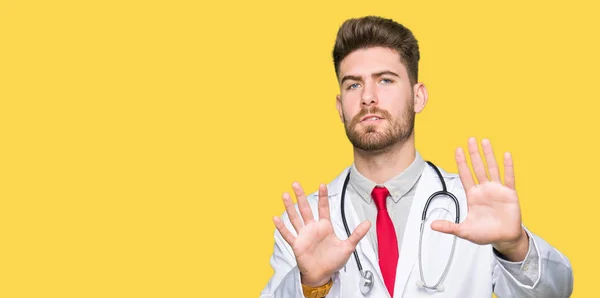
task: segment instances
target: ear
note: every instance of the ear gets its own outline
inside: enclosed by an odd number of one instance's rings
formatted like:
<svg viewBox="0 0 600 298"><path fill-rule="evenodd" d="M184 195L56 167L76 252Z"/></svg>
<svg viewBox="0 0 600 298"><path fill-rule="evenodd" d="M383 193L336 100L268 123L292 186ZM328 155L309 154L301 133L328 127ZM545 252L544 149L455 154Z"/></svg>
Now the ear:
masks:
<svg viewBox="0 0 600 298"><path fill-rule="evenodd" d="M341 122L343 123L345 122L344 119L342 106L341 97L338 93L338 95L336 95L336 108L338 112Z"/></svg>
<svg viewBox="0 0 600 298"><path fill-rule="evenodd" d="M428 97L428 92L424 84L422 83L418 83L413 86L413 91L414 97L413 95L414 105L414 111L415 113L419 113L424 110L426 103L427 105Z"/></svg>

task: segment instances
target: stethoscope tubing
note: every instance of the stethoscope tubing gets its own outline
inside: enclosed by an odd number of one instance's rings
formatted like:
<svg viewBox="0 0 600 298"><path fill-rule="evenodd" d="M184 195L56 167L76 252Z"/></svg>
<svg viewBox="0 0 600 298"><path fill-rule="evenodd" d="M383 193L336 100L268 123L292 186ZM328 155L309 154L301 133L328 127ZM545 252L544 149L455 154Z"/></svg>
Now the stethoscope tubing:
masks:
<svg viewBox="0 0 600 298"><path fill-rule="evenodd" d="M426 161L436 172L442 186L442 190L433 193L427 200L423 209L422 220L420 227L419 256L419 260L421 255L421 244L423 229L430 203L435 198L439 196L447 196L454 200L456 212L455 223L459 223L460 219L460 213L459 202L455 195L447 191L446 184L440 171L432 162ZM431 289L437 289L439 292L444 290L442 283L446 276L454 254L454 250L455 238L454 240L451 254L442 276L434 286L429 286L425 283L420 261L419 263L421 270L421 280L418 284L424 288ZM347 235L349 238L351 234L347 222L345 214L345 196L350 177L350 171L349 171L344 181L341 194L341 213L343 224ZM372 277L372 273L368 272L364 272L356 248L353 252L354 257L361 276L361 280L365 278L365 284L369 286L367 290L363 291L361 286L361 291L364 295L369 292L373 284Z"/></svg>

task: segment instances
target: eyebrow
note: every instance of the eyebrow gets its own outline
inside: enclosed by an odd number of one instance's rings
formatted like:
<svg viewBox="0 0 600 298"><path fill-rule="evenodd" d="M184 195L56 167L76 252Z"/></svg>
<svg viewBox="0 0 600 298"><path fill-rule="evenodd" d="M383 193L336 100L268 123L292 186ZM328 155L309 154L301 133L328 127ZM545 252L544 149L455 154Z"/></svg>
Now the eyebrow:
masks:
<svg viewBox="0 0 600 298"><path fill-rule="evenodd" d="M391 75L400 78L400 76L396 73L392 71L387 70L379 72L375 73L374 73L370 76L374 78L379 77L383 75ZM361 76L347 75L343 77L340 83L341 84L342 84L347 80L362 81L362 77Z"/></svg>

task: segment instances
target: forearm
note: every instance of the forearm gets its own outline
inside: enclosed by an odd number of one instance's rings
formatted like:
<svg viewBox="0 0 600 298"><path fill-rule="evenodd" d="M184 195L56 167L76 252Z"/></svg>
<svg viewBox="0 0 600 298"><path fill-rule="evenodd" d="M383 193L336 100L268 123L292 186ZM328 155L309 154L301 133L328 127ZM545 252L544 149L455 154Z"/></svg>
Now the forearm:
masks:
<svg viewBox="0 0 600 298"><path fill-rule="evenodd" d="M288 297L303 297L300 279L300 272L295 262L293 255L287 245L278 232L275 232L275 240L274 251L270 259L270 264L273 269L274 273L261 293L260 297L263 298Z"/></svg>
<svg viewBox="0 0 600 298"><path fill-rule="evenodd" d="M529 237L531 237L532 248L524 262L511 265L497 257L494 266L494 276L495 292L498 297L569 297L573 290L573 277L571 265L569 261L564 255L538 236L529 232ZM510 266L513 266L519 269L510 268Z"/></svg>

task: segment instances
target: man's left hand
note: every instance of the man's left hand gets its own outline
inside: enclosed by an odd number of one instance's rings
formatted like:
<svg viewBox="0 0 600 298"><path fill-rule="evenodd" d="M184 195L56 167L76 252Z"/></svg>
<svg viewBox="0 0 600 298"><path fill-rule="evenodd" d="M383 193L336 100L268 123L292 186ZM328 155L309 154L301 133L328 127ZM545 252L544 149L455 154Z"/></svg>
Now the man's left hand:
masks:
<svg viewBox="0 0 600 298"><path fill-rule="evenodd" d="M473 169L477 182L473 178L462 148L456 149L456 159L459 175L466 193L468 211L466 219L458 224L443 220L434 221L430 226L433 230L454 235L477 244L491 244L505 258L510 261L522 261L526 256L529 246L528 236L522 226L520 206L515 186L515 179L513 162L510 153L506 152L504 156L504 185L501 180L498 166L489 140L483 139L481 143L487 166L488 177L485 166L481 157L476 139L472 137L468 139L468 148Z"/></svg>

